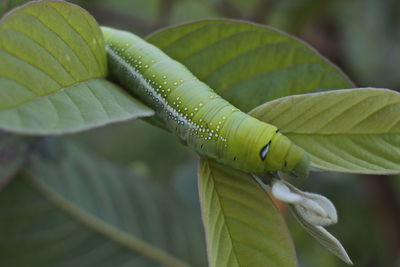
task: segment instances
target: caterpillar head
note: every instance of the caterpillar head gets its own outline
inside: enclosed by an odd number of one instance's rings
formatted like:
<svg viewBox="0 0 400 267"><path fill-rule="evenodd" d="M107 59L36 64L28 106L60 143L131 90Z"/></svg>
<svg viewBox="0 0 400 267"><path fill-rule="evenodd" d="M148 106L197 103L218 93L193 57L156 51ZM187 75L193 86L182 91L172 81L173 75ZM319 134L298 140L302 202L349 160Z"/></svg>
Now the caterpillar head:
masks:
<svg viewBox="0 0 400 267"><path fill-rule="evenodd" d="M302 157L297 162L290 173L291 176L300 177L308 177L309 173L309 170L310 162L308 154L303 151L304 152Z"/></svg>
<svg viewBox="0 0 400 267"><path fill-rule="evenodd" d="M306 177L309 175L309 171L310 161L307 153L301 148L288 139L287 137L280 133L276 133L272 138L270 142L269 149L270 157L266 159L266 163L273 167L273 170L282 171L288 174L293 177ZM265 151L261 150L260 155L262 158L263 152Z"/></svg>

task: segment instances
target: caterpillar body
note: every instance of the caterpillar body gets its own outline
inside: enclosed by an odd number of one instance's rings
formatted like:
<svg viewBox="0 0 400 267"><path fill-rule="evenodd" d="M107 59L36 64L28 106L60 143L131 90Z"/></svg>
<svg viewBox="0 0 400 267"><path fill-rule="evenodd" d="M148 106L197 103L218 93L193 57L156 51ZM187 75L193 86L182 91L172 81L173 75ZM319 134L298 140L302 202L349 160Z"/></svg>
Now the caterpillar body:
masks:
<svg viewBox="0 0 400 267"><path fill-rule="evenodd" d="M219 96L207 85L199 80L182 64L172 59L159 49L131 33L106 27L102 27L103 34L106 42L106 48L108 56L110 75L147 105L155 110L156 117L166 128L179 137L181 141L203 156L214 159L219 162L246 172L261 175L269 172L282 171L297 176L304 177L308 175L309 159L305 151L293 143L274 126L260 121L244 113Z"/></svg>

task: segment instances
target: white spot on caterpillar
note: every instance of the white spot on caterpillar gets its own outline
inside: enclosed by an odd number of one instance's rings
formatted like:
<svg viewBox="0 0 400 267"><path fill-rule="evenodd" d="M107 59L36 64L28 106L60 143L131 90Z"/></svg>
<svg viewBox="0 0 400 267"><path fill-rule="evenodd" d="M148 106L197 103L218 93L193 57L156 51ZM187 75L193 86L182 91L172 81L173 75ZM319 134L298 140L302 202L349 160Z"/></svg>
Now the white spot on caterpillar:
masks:
<svg viewBox="0 0 400 267"><path fill-rule="evenodd" d="M203 104L201 103L199 103L199 106L203 106Z"/></svg>
<svg viewBox="0 0 400 267"><path fill-rule="evenodd" d="M165 79L168 77L164 75L162 78Z"/></svg>
<svg viewBox="0 0 400 267"><path fill-rule="evenodd" d="M194 111L198 111L198 108L194 108Z"/></svg>
<svg viewBox="0 0 400 267"><path fill-rule="evenodd" d="M172 84L176 85L179 83L175 82Z"/></svg>

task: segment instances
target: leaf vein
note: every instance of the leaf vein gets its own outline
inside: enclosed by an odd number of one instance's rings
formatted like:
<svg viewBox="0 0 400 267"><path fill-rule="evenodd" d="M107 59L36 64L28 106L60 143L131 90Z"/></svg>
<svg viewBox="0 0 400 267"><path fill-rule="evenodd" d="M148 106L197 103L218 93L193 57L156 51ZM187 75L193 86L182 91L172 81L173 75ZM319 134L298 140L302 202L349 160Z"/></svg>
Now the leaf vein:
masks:
<svg viewBox="0 0 400 267"><path fill-rule="evenodd" d="M63 18L64 20L79 37L83 42L91 53L92 55L95 59L97 63L97 66L100 70L101 63L94 52L86 41L76 28L75 28L65 16L52 6L50 5L49 4L50 8L51 8Z"/></svg>
<svg viewBox="0 0 400 267"><path fill-rule="evenodd" d="M63 39L61 35L49 27L37 17L27 13L25 13L23 14L29 16L34 19L39 23L45 28L52 32L57 38L65 44L76 57L84 68L85 68L88 74L90 73L87 66L84 63L82 59L70 45L67 41ZM84 43L86 43L85 40ZM78 35L80 36L79 33ZM29 35L28 37L30 38ZM32 37L31 39L33 40Z"/></svg>

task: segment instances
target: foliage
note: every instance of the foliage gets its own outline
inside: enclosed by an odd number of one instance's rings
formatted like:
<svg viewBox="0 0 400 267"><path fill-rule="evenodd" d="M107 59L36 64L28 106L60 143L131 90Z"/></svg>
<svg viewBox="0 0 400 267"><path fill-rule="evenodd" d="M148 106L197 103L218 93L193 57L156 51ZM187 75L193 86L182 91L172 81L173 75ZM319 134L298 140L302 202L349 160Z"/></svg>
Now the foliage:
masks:
<svg viewBox="0 0 400 267"><path fill-rule="evenodd" d="M79 7L56 2L48 2L42 4L30 5L9 14L2 19L0 29L0 35L2 40L0 58L3 66L0 70L1 79L0 84L1 89L0 111L0 128L15 132L34 134L49 134L79 131L112 122L152 115L152 111L142 105L113 84L103 79L106 74L106 56L103 39L96 22L89 14L81 11ZM24 77L19 73L24 72Z"/></svg>
<svg viewBox="0 0 400 267"><path fill-rule="evenodd" d="M107 78L107 63L103 39L97 23L89 13L75 5L57 1L38 1L14 10L2 18L0 25L0 126L0 135L0 266L63 266L67 265L104 266L202 266L206 265L206 243L209 265L214 266L296 266L297 262L293 244L283 219L263 187L253 177L202 158L199 167L199 194L206 240L204 240L192 184L165 178L162 184L146 176L154 172L153 159L149 156L149 166L135 161L128 167L108 162L70 144L65 138L51 138L46 135L73 133L120 121L153 115L153 111L128 94L124 89ZM400 132L398 118L400 103L395 91L370 88L366 89L336 90L354 87L351 81L336 67L300 40L271 28L241 21L208 19L167 28L151 34L147 39L175 59L183 63L198 77L239 108L262 120L279 126L282 131L310 154L315 168L338 172L382 174L400 173L399 149ZM127 128L125 137L114 133L114 125L100 146L95 142L96 149L106 149L120 142L122 149L134 142L130 153L136 153L138 158L146 157L147 150L153 150L166 163L176 144L156 130L141 139L138 131ZM181 21L179 9L186 10L192 7L191 2L203 8L193 8L196 15L184 14L193 18L222 11L211 6L225 1L189 1L181 6L163 6L172 10L170 21ZM142 6L146 16L136 10L127 11L133 5L117 5L120 12L133 12L151 24L158 25L156 8L162 2L153 0ZM256 8L262 1L229 1L232 12L257 15ZM93 131L68 139L91 141ZM0 11L19 5L21 1L6 1ZM190 191L192 195L167 187L174 181L176 187ZM164 177L173 172L170 166L157 174ZM187 152L174 152L181 163ZM299 29L303 16L293 24ZM297 8L288 4L279 10ZM321 7L307 11L314 15ZM315 1L302 1L311 7ZM114 6L112 0L103 5ZM332 1L332 7L341 1Z"/></svg>
<svg viewBox="0 0 400 267"><path fill-rule="evenodd" d="M73 264L88 266L117 266L126 264L133 266L158 266L162 264L172 266L205 265L203 241L201 226L191 212L183 207L178 201L171 197L169 192L155 183L121 167L97 159L75 147L53 139L44 140L40 150L31 159L31 164L3 190L0 196L1 223L0 231L2 248L0 262L4 266L54 266ZM184 222L181 217L187 218Z"/></svg>
<svg viewBox="0 0 400 267"><path fill-rule="evenodd" d="M231 169L209 160L202 160L199 167L199 183L200 199L202 206L203 221L205 226L210 266L258 266L262 265L273 266L296 266L295 252L284 222L278 211L263 188L250 175Z"/></svg>
<svg viewBox="0 0 400 267"><path fill-rule="evenodd" d="M225 20L204 20L164 29L149 36L147 40L159 47L171 57L187 66L198 78L206 83L235 106L246 112L270 100L289 95L333 89L349 88L353 86L348 78L339 70L307 45L296 39L271 28L254 24ZM259 60L260 58L269 60Z"/></svg>
<svg viewBox="0 0 400 267"><path fill-rule="evenodd" d="M390 90L366 88L364 89L353 89L288 97L269 102L253 110L251 114L261 120L277 126L291 139L306 150L312 158L314 167L322 170L346 172L381 174L395 174L399 172L399 165L398 154L400 126L398 115L400 111L400 94Z"/></svg>

